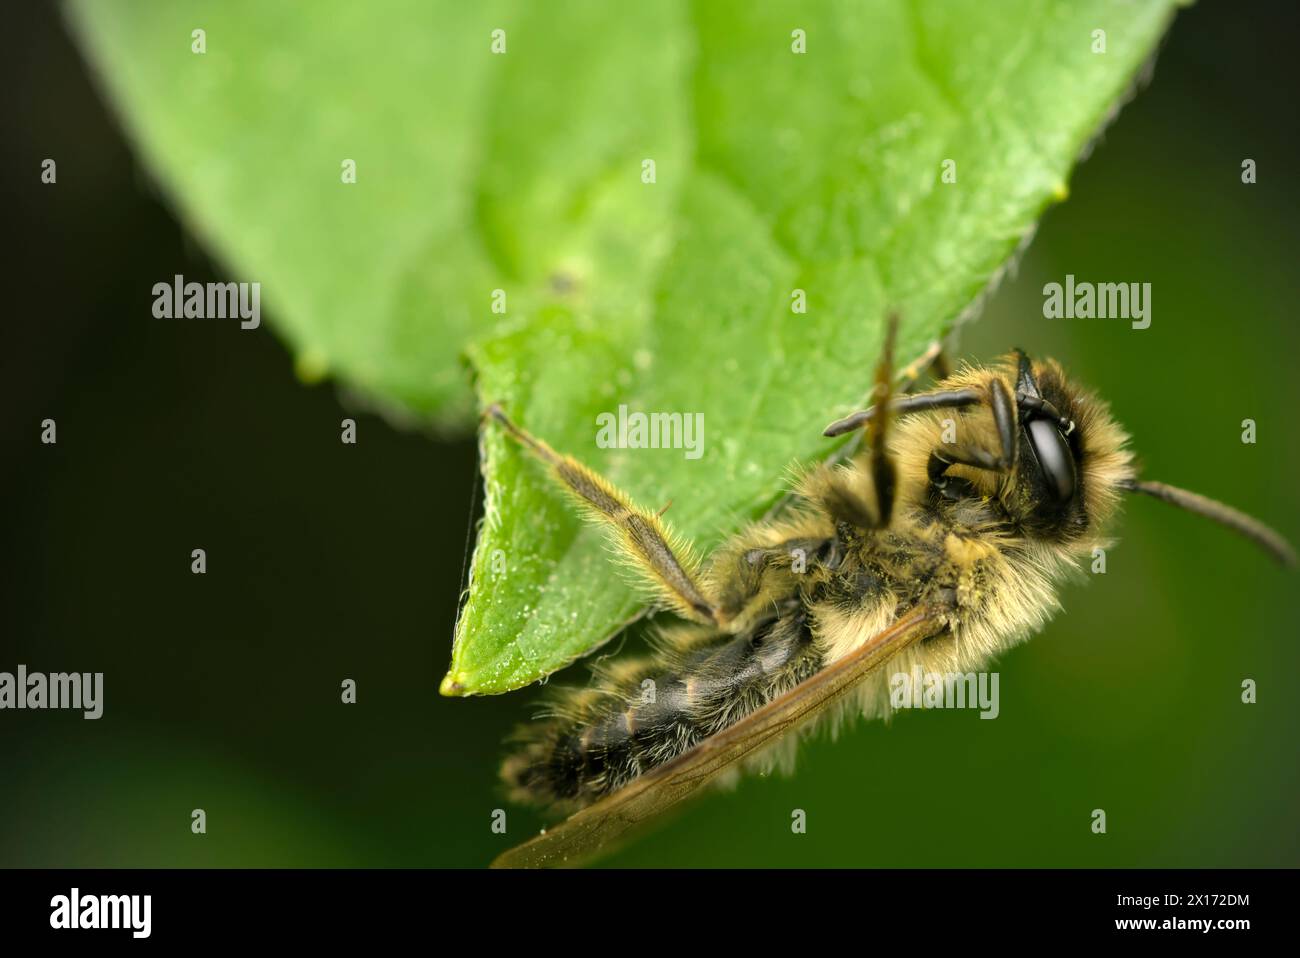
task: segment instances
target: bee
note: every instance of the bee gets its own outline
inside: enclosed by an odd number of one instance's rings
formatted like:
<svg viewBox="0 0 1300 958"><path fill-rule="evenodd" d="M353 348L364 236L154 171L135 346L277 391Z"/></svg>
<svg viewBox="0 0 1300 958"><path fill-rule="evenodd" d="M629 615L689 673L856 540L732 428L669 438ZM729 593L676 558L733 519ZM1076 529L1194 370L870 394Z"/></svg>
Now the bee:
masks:
<svg viewBox="0 0 1300 958"><path fill-rule="evenodd" d="M519 730L501 773L513 800L573 812L563 823L500 856L497 866L576 865L624 840L639 826L714 780L732 779L745 767L791 767L795 742L822 719L838 720L850 713L882 718L890 712L889 675L974 672L1041 629L1058 607L1057 587L1097 545L1109 545L1108 530L1125 494L1144 494L1205 516L1249 538L1283 564L1294 565L1296 555L1280 534L1231 507L1180 488L1139 479L1128 437L1099 397L1071 380L1055 360L1032 360L1018 349L990 366L967 365L950 375L937 344L903 372L896 387L892 364L898 319L891 317L876 374L872 405L825 428L828 438L863 429L864 441L847 461L818 464L800 476L788 506L725 542L704 564L655 512L644 510L605 478L520 428L495 404L485 413L535 456L592 521L608 530L617 550L677 621L655 627L652 655L595 665L591 686L559 692L545 716ZM938 380L929 391L907 392L928 365Z"/></svg>

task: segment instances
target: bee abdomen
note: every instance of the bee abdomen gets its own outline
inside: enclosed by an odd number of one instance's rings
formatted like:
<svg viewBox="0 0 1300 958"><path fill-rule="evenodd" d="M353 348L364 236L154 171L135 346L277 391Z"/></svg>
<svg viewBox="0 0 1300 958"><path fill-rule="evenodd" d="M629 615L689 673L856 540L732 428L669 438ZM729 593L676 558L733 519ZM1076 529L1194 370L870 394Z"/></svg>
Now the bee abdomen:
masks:
<svg viewBox="0 0 1300 958"><path fill-rule="evenodd" d="M821 663L801 614L771 621L753 632L712 641L684 652L674 651L624 667L593 690L574 691L556 703L555 716L521 730L522 748L506 760L502 774L516 800L545 805L582 806L614 791L644 773L675 758L791 688L820 668Z"/></svg>

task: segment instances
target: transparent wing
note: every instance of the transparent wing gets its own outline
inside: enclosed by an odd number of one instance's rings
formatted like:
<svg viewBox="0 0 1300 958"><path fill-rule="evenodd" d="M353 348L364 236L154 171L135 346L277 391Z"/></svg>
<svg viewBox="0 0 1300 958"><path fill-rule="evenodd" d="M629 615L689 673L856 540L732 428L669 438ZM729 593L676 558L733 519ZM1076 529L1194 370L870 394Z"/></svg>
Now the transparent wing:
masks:
<svg viewBox="0 0 1300 958"><path fill-rule="evenodd" d="M556 826L497 857L492 867L575 867L612 850L651 819L677 805L735 763L747 757L841 698L870 672L907 646L937 633L942 628L936 611L919 609L905 615L859 649L719 733L709 737L681 757L639 777L620 790L583 809Z"/></svg>

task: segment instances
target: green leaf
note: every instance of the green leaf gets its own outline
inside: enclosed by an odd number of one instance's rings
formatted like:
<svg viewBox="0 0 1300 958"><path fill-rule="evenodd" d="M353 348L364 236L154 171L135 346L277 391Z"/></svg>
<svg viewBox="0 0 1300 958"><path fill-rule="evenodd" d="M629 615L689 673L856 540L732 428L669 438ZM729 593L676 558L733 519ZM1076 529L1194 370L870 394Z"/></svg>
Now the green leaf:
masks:
<svg viewBox="0 0 1300 958"><path fill-rule="evenodd" d="M501 402L525 427L606 475L643 505L655 509L672 500L671 523L705 552L775 502L788 468L829 454L822 427L865 401L888 310L903 311L900 356L915 357L976 301L1052 200L1064 199L1070 167L1149 57L1168 21L1171 5L1156 3L881 3L865 4L698 3L682 26L695 41L695 66L683 90L697 143L689 168L660 168L654 189L677 189L671 254L655 267L648 328L629 337L596 307L555 308L522 330L472 348L482 402ZM582 524L539 466L490 427L482 439L488 501L443 694L500 693L540 679L612 636L645 606L636 588L614 568L601 533ZM691 461L679 450L609 450L596 448L596 416L624 405L639 411L704 413L705 454ZM791 53L791 29L806 30L807 54ZM791 291L807 290L807 314L791 313ZM943 160L956 160L957 183L940 183ZM1093 29L1106 29L1106 53L1092 53Z"/></svg>
<svg viewBox="0 0 1300 958"><path fill-rule="evenodd" d="M70 20L153 172L191 225L227 264L232 279L261 282L271 316L310 379L329 372L388 406L455 428L474 421L464 356L477 376L478 405L499 400L524 426L604 473L652 509L672 500L671 523L705 551L774 503L787 468L830 453L820 428L865 400L886 311L902 310L901 356L911 358L970 309L1052 199L1063 199L1071 165L1155 48L1173 5L1159 0L1044 0L823 3L665 0L645 4L322 0L310 4L160 0L74 0ZM600 533L584 526L536 465L492 428L482 436L487 504L444 692L499 693L541 678L603 641L644 607L635 589L613 569ZM597 449L595 416L623 405L634 411L704 414L704 452ZM205 29L207 53L191 53L191 30ZM356 160L357 183L341 183L342 160ZM807 313L791 312L793 289L806 290ZM943 161L956 162L957 183L940 182ZM505 30L507 52L492 53L492 31ZM792 30L804 30L807 53L792 52ZM1094 30L1105 30L1105 53L1094 53ZM505 313L492 311L496 289L505 293ZM643 182L644 160L654 160L654 183Z"/></svg>
<svg viewBox="0 0 1300 958"><path fill-rule="evenodd" d="M690 146L684 119L685 36L673 6L626 10L586 3L556 16L537 4L412 0L285 2L144 0L78 0L70 5L70 21L151 169L194 229L225 259L232 278L262 283L263 299L310 380L332 373L395 411L421 414L449 427L473 424L473 398L462 355L465 342L519 316L556 281L578 281L595 270L608 281L582 297L628 325L645 320L622 311L654 273L648 243L663 246L674 190L645 191L621 170L651 154L680 167ZM491 54L492 30L507 30L507 55ZM490 309L495 289L507 291L506 317ZM205 30L206 53L192 53L192 30ZM342 162L356 161L356 183L342 183Z"/></svg>
<svg viewBox="0 0 1300 958"><path fill-rule="evenodd" d="M473 191L479 171L479 130L497 64L484 54L493 14L488 5L446 2L435 12L425 0L391 0L385 3L173 2L169 0L79 0L69 6L70 21L157 179L208 245L226 260L232 278L262 283L263 300L294 349L304 377L334 372L379 399L452 420L472 414L472 397L453 344L470 336L486 313L489 264L474 224ZM356 161L357 183L342 184L343 160ZM192 53L192 30L205 30L206 53Z"/></svg>

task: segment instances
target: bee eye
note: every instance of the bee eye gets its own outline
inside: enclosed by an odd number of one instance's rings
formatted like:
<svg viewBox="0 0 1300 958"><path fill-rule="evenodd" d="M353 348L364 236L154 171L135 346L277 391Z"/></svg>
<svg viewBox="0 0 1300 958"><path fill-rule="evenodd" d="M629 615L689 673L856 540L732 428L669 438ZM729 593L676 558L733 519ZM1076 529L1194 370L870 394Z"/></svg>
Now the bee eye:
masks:
<svg viewBox="0 0 1300 958"><path fill-rule="evenodd" d="M1045 479L1049 491L1058 503L1067 501L1074 495L1076 475L1073 456L1056 423L1048 418L1034 418L1027 423L1026 428L1030 447Z"/></svg>

